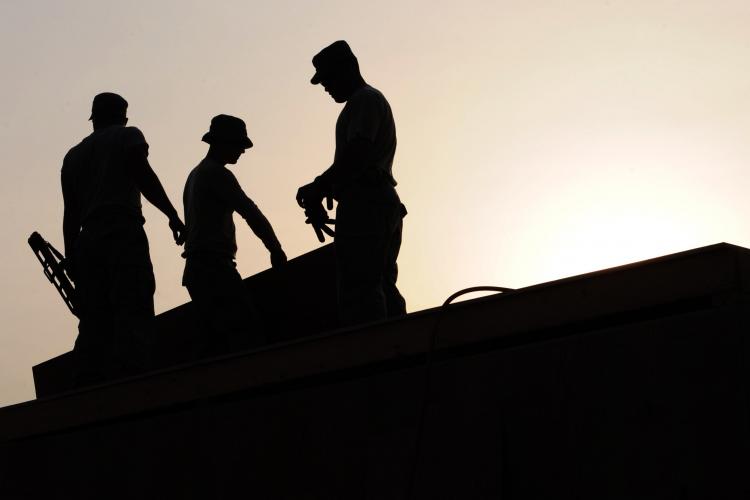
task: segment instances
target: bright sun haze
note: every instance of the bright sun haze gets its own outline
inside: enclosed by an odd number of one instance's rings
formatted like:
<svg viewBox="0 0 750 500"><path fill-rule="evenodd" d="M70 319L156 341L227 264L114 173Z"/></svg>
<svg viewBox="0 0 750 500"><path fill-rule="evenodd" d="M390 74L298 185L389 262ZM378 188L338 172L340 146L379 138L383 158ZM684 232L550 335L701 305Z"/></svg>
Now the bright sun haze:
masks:
<svg viewBox="0 0 750 500"><path fill-rule="evenodd" d="M750 3L745 1L601 0L581 1L494 1L274 2L161 0L157 2L50 1L0 3L0 53L3 63L0 146L5 154L2 184L4 257L0 262L4 285L0 309L5 325L0 336L0 406L34 397L30 366L72 349L77 325L44 277L25 240L35 229L62 249L62 200L58 173L65 152L91 131L88 119L92 97L103 90L121 93L129 102L129 123L142 129L151 146L150 160L179 211L185 178L207 151L200 138L215 114L228 113L244 118L255 146L233 168L241 184L271 221L290 258L319 246L294 199L296 189L327 168L332 159L335 120L340 109L319 87L310 85L312 55L335 39L347 39L358 57L366 80L385 94L394 110L399 144L394 165L399 193L407 207L399 279L409 312L436 305L457 289L475 285L520 287L723 241L750 247L750 215L745 172L750 154L750 34ZM180 285L183 263L162 215L146 205L146 225L157 282L157 313L187 301L187 293ZM238 224L238 268L244 277L269 267L268 253L244 224Z"/></svg>

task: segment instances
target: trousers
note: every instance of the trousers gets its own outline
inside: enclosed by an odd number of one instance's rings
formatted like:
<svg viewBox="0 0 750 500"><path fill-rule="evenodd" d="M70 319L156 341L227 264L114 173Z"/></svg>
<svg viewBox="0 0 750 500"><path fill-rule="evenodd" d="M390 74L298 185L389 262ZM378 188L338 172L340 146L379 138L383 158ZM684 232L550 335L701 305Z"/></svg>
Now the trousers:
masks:
<svg viewBox="0 0 750 500"><path fill-rule="evenodd" d="M141 222L126 216L114 214L100 217L84 226L74 244L75 252L73 258L76 293L75 298L80 321L74 351L76 370L76 384L81 385L121 375L140 371L146 362L149 338L149 329L154 316L154 301L155 282L147 238Z"/></svg>
<svg viewBox="0 0 750 500"><path fill-rule="evenodd" d="M406 313L406 303L396 285L398 274L397 260L402 240L403 217L407 211L400 202L352 199L339 201L336 213L336 233L334 239L337 273L339 317L343 326L392 318Z"/></svg>
<svg viewBox="0 0 750 500"><path fill-rule="evenodd" d="M236 268L236 264L231 258L207 255L187 257L183 279L183 285L187 288L197 315L198 325L201 331L196 349L196 355L200 357L216 355L263 344L266 339L265 328L257 311L247 294L241 277Z"/></svg>

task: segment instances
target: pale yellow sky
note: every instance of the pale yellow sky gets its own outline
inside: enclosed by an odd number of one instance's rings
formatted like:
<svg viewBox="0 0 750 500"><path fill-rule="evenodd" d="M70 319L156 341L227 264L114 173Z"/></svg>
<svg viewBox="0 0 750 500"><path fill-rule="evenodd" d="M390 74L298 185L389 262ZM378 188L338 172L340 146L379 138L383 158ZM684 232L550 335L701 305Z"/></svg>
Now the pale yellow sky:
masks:
<svg viewBox="0 0 750 500"><path fill-rule="evenodd" d="M77 325L45 279L25 240L34 229L62 248L59 167L66 150L90 132L88 117L92 95L107 90L119 92L130 101L130 124L142 129L151 145L151 160L174 203L181 209L181 193L187 173L206 153L200 138L215 113L230 113L244 118L255 145L236 167L237 178L274 225L290 258L319 245L294 201L295 189L323 170L333 157L333 126L340 107L310 82L312 54L335 39L346 38L359 58L365 78L387 96L395 113L399 142L394 171L410 213L405 222L400 283L410 311L436 305L455 290L480 283L519 287L722 241L750 247L750 204L745 173L750 155L750 34L750 3L743 1L612 0L608 1L315 1L69 1L0 0L0 117L0 147L4 154L0 192L5 253L0 265L4 285L0 295L0 406L33 398L31 366L72 348ZM162 216L150 207L145 211L157 281L156 308L162 312L188 299L179 282L183 264ZM246 227L239 226L239 270L248 276L269 266L265 250Z"/></svg>

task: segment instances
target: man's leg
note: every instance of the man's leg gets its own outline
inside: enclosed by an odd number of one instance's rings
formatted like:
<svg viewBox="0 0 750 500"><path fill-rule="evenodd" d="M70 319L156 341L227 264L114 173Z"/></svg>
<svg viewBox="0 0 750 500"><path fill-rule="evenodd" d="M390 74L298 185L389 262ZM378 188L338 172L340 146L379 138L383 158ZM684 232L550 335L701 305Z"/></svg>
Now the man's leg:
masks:
<svg viewBox="0 0 750 500"><path fill-rule="evenodd" d="M197 312L202 332L201 337L201 347L198 354L202 356L209 356L261 344L265 341L263 327L252 304L246 295L243 282L232 261L201 258L190 258L186 264L185 283Z"/></svg>
<svg viewBox="0 0 750 500"><path fill-rule="evenodd" d="M213 326L214 333L224 339L224 352L231 352L259 345L265 343L265 332L259 317L252 303L247 296L242 279L233 262L225 260L216 272L213 292L213 307L215 312Z"/></svg>
<svg viewBox="0 0 750 500"><path fill-rule="evenodd" d="M147 366L147 359L151 344L152 326L154 315L154 306L153 297L155 290L155 282L147 238L142 226L130 223L123 227L119 227L110 247L108 266L112 281L109 295L114 313L113 347L116 360L116 368L124 374L142 372Z"/></svg>
<svg viewBox="0 0 750 500"><path fill-rule="evenodd" d="M350 325L381 320L387 317L386 299L383 289L383 270L385 259L387 222L383 214L384 207L375 203L356 205L341 203L337 207L335 246L337 269L339 313L342 325Z"/></svg>
<svg viewBox="0 0 750 500"><path fill-rule="evenodd" d="M403 217L405 214L405 210L401 204L393 215L393 219L392 230L386 247L385 264L383 275L383 289L385 296L387 312L387 317L390 318L401 316L406 314L406 305L405 300L399 291L396 285L398 274L398 269L397 260L399 253L402 240Z"/></svg>
<svg viewBox="0 0 750 500"><path fill-rule="evenodd" d="M214 355L223 351L223 338L215 331L214 324L214 318L217 313L216 309L215 298L211 292L213 288L205 286L207 285L195 279L185 284L191 299L197 319L197 324L199 333L195 341L193 352L194 357L199 358Z"/></svg>
<svg viewBox="0 0 750 500"><path fill-rule="evenodd" d="M112 354L111 344L113 325L112 319L113 313L111 305L108 299L109 279L107 275L104 256L106 252L101 248L101 242L89 231L83 230L76 243L75 262L76 275L75 279L77 312L79 317L78 335L76 339L73 351L74 362L73 385L78 387L105 381Z"/></svg>
<svg viewBox="0 0 750 500"><path fill-rule="evenodd" d="M223 315L218 327L226 331L228 335L230 350L235 351L257 347L266 343L267 339L267 328L262 318L251 299L248 295L241 277L233 262L222 274L225 283L220 289L220 298Z"/></svg>

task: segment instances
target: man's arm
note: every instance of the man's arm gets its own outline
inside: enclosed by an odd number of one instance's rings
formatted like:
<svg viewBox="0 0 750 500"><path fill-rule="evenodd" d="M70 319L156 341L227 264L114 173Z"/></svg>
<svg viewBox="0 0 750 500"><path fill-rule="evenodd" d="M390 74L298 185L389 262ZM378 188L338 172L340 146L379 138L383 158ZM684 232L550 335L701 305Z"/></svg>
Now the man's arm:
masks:
<svg viewBox="0 0 750 500"><path fill-rule="evenodd" d="M230 174L222 179L223 182L220 183L218 196L226 201L232 209L243 217L254 234L259 238L270 253L272 266L277 267L287 261L286 256L282 249L281 245L269 221L257 206L244 192L234 176Z"/></svg>
<svg viewBox="0 0 750 500"><path fill-rule="evenodd" d="M297 195L298 204L304 208L309 208L319 205L323 197L330 197L334 184L345 184L359 178L368 168L372 167L373 148L384 117L384 103L379 95L367 92L361 94L347 103L347 113L345 136L345 140L343 144L337 141L335 158L334 163L311 183L299 189Z"/></svg>
<svg viewBox="0 0 750 500"><path fill-rule="evenodd" d="M370 140L360 137L356 137L344 147L344 149L339 155L338 160L325 171L315 181L327 194L334 184L341 184L349 182L361 176L368 167L368 162L373 156L372 150L374 145Z"/></svg>
<svg viewBox="0 0 750 500"><path fill-rule="evenodd" d="M270 254L272 266L277 267L286 262L287 258L275 233L269 221L253 202L248 197L247 202L241 209L236 211L246 220L248 225L256 236L263 242Z"/></svg>
<svg viewBox="0 0 750 500"><path fill-rule="evenodd" d="M336 235L328 225L335 224L334 220L329 218L325 209L322 205L323 198L327 198L327 209L331 211L333 207L332 198L334 184L344 184L358 178L369 167L368 162L372 155L373 142L363 137L356 137L347 144L342 152L338 154L334 163L311 183L299 188L296 197L298 205L305 209L306 223L311 224L319 241L323 243L325 239L324 233L332 237Z"/></svg>
<svg viewBox="0 0 750 500"><path fill-rule="evenodd" d="M74 243L80 231L80 210L74 192L71 179L64 168L61 174L61 182L64 204L63 227L64 246L66 259L70 261L74 251Z"/></svg>
<svg viewBox="0 0 750 500"><path fill-rule="evenodd" d="M347 183L361 176L368 167L368 159L372 157L373 142L365 138L356 137L347 144L334 163L311 183L301 187L297 194L297 202L303 209L320 204L323 198L331 195L333 185Z"/></svg>
<svg viewBox="0 0 750 500"><path fill-rule="evenodd" d="M128 159L135 184L146 199L164 214L169 219L169 226L172 231L175 242L179 245L183 244L185 240L185 227L178 214L164 190L160 181L150 165L147 158L147 146L141 147L132 147L129 153Z"/></svg>

